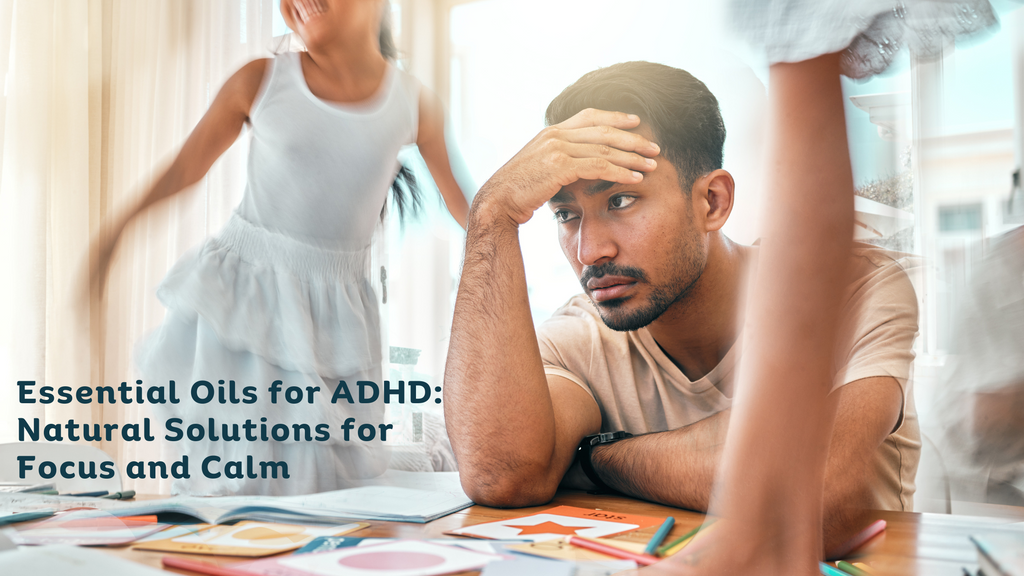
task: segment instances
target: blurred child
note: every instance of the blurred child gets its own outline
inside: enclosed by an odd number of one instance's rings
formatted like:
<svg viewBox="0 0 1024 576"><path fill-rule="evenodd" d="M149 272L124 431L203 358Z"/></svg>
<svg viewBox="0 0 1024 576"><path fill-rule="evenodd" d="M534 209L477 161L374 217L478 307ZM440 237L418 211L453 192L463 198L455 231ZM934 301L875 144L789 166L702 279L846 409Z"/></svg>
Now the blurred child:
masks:
<svg viewBox="0 0 1024 576"><path fill-rule="evenodd" d="M99 257L90 274L92 283L103 283L120 231L142 210L199 182L247 123L252 131L244 198L222 231L176 263L156 292L168 310L164 323L136 349L136 363L148 385L178 384L181 405L154 405L162 418L182 418L181 430L196 422L206 430L203 439L174 442L189 459L191 478L175 480L172 492L202 494L260 494L307 493L345 487L345 478L375 476L386 468L382 403L330 402L342 379L356 397L358 380L382 384L380 297L370 283L384 274L370 269L371 242L390 187L399 212L415 203L415 185L396 159L401 146L416 143L453 217L464 227L468 205L449 168L440 102L395 65L385 0L281 0L281 11L287 24L303 39L307 50L249 62L229 78L168 169L133 207L114 222L114 234L97 248ZM214 390L235 383L237 402L192 403L187 389L198 380L207 380ZM229 479L226 469L229 461L247 462L251 456L257 473ZM289 479L262 476L262 461L286 462ZM372 442L357 434L361 425L370 423L375 433ZM301 389L300 400L294 404L283 395L289 386ZM253 385L256 402L245 403L241 389ZM281 380L275 404L268 388ZM329 441L314 427L328 424ZM247 420L258 439L245 438ZM353 427L346 435L341 425L348 420ZM270 440L258 438L265 424Z"/></svg>
<svg viewBox="0 0 1024 576"><path fill-rule="evenodd" d="M822 505L826 463L839 392L829 395L833 372L831 352L840 328L838 316L853 228L853 181L846 135L841 75L862 79L885 71L905 45L919 57L940 54L955 38L980 32L996 22L987 0L957 2L868 0L860 2L805 0L733 0L733 15L747 39L764 50L770 65L769 82L770 111L767 161L772 179L768 184L764 236L757 273L750 291L748 324L734 405L711 513L724 517L715 532L676 555L643 571L647 576L751 573L816 575L822 555ZM851 526L856 529L856 511L851 511Z"/></svg>

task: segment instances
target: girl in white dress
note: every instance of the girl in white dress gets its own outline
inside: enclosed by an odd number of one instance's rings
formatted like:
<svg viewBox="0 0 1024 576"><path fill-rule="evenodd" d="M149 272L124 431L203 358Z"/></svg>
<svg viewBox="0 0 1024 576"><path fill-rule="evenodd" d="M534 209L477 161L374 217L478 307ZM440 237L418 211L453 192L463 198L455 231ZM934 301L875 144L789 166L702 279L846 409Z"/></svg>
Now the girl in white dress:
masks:
<svg viewBox="0 0 1024 576"><path fill-rule="evenodd" d="M853 182L846 136L840 74L862 79L886 70L903 47L924 56L937 54L956 37L978 33L996 22L988 1L894 0L733 0L733 18L746 38L764 50L769 62L769 114L767 207L759 266L750 291L744 359L740 363L736 395L711 513L722 518L715 530L680 553L641 571L648 575L761 574L817 575L823 554L822 506L825 471L837 399L828 393L832 377L831 352L837 337L839 311L853 229ZM851 509L846 528L853 533L863 527L859 511Z"/></svg>
<svg viewBox="0 0 1024 576"><path fill-rule="evenodd" d="M100 258L90 274L94 282L103 281L120 230L140 211L199 182L247 123L252 132L244 197L224 229L175 265L156 292L168 311L163 324L136 349L136 363L147 385L177 384L181 404L152 405L161 425L168 418L181 418L180 429L214 420L216 435L230 437L237 423L240 440L182 440L174 444L189 458L190 479L174 480L172 492L199 494L300 494L346 487L346 478L374 477L385 469L388 458L382 442L383 401L361 405L329 401L343 379L355 398L358 380L382 384L381 297L370 284L385 273L370 267L371 242L391 186L399 209L413 201L415 190L399 185L399 148L416 143L452 215L464 227L468 205L450 169L443 131L443 114L439 101L395 66L389 29L381 23L388 5L382 0L281 0L281 10L287 24L301 36L308 51L252 61L229 78L170 166L140 200L114 223L112 239L98 247ZM253 386L256 403L192 403L187 391L199 379L210 382L214 390L233 380L239 400L245 386ZM225 469L227 461L247 462L252 456L257 477L228 478ZM286 461L290 478L261 477L260 461ZM285 388L301 387L303 400L293 405L284 399ZM372 424L376 434L372 443L358 439L358 427ZM278 440L260 438L260 425L278 426ZM271 403L269 387L281 380L277 403ZM258 440L246 441L244 425L248 419ZM202 472L202 462L212 454L221 459L208 462L211 478ZM328 424L330 440L317 433L316 424ZM353 423L347 442L341 423ZM294 426L309 424L312 438ZM318 387L311 404L305 390Z"/></svg>

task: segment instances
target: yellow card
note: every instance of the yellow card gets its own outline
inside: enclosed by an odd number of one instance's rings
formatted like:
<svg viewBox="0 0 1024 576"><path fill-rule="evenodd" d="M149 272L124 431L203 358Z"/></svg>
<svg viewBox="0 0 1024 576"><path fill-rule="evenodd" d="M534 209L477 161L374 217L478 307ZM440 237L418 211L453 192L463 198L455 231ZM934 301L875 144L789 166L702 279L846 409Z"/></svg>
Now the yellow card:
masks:
<svg viewBox="0 0 1024 576"><path fill-rule="evenodd" d="M369 526L369 523L353 523L337 526L307 526L260 522L241 522L231 526L218 525L193 533L166 539L139 543L132 547L139 549L172 552L250 557L261 557L299 548L319 536L341 536Z"/></svg>

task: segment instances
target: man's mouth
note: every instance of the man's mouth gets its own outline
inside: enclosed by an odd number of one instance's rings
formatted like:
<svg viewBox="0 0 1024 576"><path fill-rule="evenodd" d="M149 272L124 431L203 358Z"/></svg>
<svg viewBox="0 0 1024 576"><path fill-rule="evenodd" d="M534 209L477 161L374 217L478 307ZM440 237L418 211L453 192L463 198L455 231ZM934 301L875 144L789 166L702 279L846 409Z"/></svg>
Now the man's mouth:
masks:
<svg viewBox="0 0 1024 576"><path fill-rule="evenodd" d="M587 287L591 298L595 303L624 298L627 294L636 284L637 280L631 277L606 275L598 278L593 278L587 281Z"/></svg>
<svg viewBox="0 0 1024 576"><path fill-rule="evenodd" d="M327 8L326 3L321 0L294 0L295 14L300 23L304 25L312 19L326 12Z"/></svg>

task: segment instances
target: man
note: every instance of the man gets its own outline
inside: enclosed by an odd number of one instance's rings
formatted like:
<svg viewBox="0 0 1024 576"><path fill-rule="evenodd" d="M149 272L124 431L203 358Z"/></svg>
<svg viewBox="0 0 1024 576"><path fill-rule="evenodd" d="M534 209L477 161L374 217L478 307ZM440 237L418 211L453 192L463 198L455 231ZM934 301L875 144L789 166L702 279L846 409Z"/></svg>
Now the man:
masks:
<svg viewBox="0 0 1024 576"><path fill-rule="evenodd" d="M707 511L730 412L734 371L740 351L743 281L757 260L757 248L737 245L720 232L732 208L734 182L721 165L725 132L716 99L702 83L684 71L646 62L631 62L591 72L564 91L548 107L546 128L486 183L474 200L446 370L446 420L466 491L477 502L495 506L528 506L549 501L558 486L610 488L633 496L685 508ZM847 514L856 507L910 510L919 445L916 421L906 389L917 326L916 298L900 262L887 252L859 244L850 262L850 284L835 359L835 388L841 390L826 479L825 509L826 549L848 534ZM559 222L559 241L586 294L573 298L534 333L516 229L546 202ZM621 431L635 435L623 440L589 439L576 455L583 438L596 433Z"/></svg>

